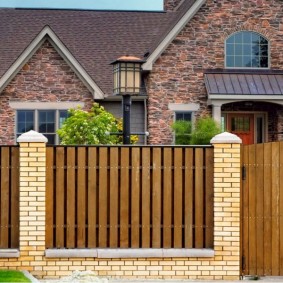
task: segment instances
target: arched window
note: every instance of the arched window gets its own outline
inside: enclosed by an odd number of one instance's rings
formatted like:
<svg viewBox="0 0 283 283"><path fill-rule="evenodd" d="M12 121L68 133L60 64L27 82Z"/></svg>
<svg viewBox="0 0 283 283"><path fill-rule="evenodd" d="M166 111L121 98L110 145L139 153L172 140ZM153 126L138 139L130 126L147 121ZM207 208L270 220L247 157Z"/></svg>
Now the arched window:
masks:
<svg viewBox="0 0 283 283"><path fill-rule="evenodd" d="M268 40L259 34L254 32L246 31L242 31L233 34L229 37L226 40L225 46L226 50L226 68L269 68L269 44Z"/></svg>

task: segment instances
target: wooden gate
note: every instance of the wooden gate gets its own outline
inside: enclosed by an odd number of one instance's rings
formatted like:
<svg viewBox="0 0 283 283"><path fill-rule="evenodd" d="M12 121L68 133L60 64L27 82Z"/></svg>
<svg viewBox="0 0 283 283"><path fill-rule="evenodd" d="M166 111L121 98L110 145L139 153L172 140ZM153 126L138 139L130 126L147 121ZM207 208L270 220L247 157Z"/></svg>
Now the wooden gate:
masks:
<svg viewBox="0 0 283 283"><path fill-rule="evenodd" d="M245 275L256 275L283 276L283 142L276 142L274 143L269 143L253 145L244 145L242 149L242 231L242 273Z"/></svg>

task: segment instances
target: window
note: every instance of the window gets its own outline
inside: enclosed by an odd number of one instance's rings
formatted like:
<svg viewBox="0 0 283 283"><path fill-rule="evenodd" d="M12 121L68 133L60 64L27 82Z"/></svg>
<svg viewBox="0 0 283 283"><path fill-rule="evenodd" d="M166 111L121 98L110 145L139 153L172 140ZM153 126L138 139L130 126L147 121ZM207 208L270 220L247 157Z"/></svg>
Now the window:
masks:
<svg viewBox="0 0 283 283"><path fill-rule="evenodd" d="M226 46L225 44L226 52L226 67L237 68L269 68L269 45L268 40L259 34L254 32L242 31L243 32L238 32L230 36L226 41Z"/></svg>
<svg viewBox="0 0 283 283"><path fill-rule="evenodd" d="M58 144L59 140L57 135L56 130L61 127L68 114L67 110L17 110L17 137L22 134L30 130L34 130L41 133L48 138L48 144Z"/></svg>

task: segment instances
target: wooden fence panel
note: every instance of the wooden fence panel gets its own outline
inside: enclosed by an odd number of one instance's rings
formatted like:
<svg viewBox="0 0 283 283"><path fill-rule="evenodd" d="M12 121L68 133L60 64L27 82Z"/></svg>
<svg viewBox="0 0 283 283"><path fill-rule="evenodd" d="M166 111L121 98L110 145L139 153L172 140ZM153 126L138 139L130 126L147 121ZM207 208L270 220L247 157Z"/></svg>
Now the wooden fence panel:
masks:
<svg viewBox="0 0 283 283"><path fill-rule="evenodd" d="M14 146L1 146L0 149L0 248L3 249L15 248L19 248L19 148Z"/></svg>
<svg viewBox="0 0 283 283"><path fill-rule="evenodd" d="M242 162L244 174L242 184L242 215L243 219L242 232L242 238L243 274L250 274L262 276L272 275L273 276L283 276L283 221L281 216L283 211L283 183L281 179L283 172L283 142L276 142L271 143L243 146L243 155Z"/></svg>
<svg viewBox="0 0 283 283"><path fill-rule="evenodd" d="M47 147L47 225L55 228L47 231L46 243L48 248L165 248L213 248L213 149L209 147L205 148L167 147L150 146L140 147L135 146L123 147L92 146L88 147Z"/></svg>

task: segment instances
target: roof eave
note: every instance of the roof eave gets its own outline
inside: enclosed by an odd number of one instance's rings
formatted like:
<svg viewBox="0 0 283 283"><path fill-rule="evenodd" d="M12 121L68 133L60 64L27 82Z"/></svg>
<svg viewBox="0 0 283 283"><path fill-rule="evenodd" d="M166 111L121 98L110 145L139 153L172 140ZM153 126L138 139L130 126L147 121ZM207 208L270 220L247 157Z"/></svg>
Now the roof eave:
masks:
<svg viewBox="0 0 283 283"><path fill-rule="evenodd" d="M42 30L34 39L26 49L22 53L0 79L0 91L1 93L4 89L16 75L27 61L29 60L40 47L47 38L47 35L51 40L53 46L56 50L64 59L83 82L89 90L93 95L94 99L104 99L104 94L103 92L79 63L74 57L49 26L45 26Z"/></svg>
<svg viewBox="0 0 283 283"><path fill-rule="evenodd" d="M152 67L154 63L168 46L176 37L184 27L194 16L203 5L206 1L207 0L197 0L191 7L177 23L170 31L160 43L154 50L143 65L142 66L143 70L147 70L148 71L152 70Z"/></svg>

